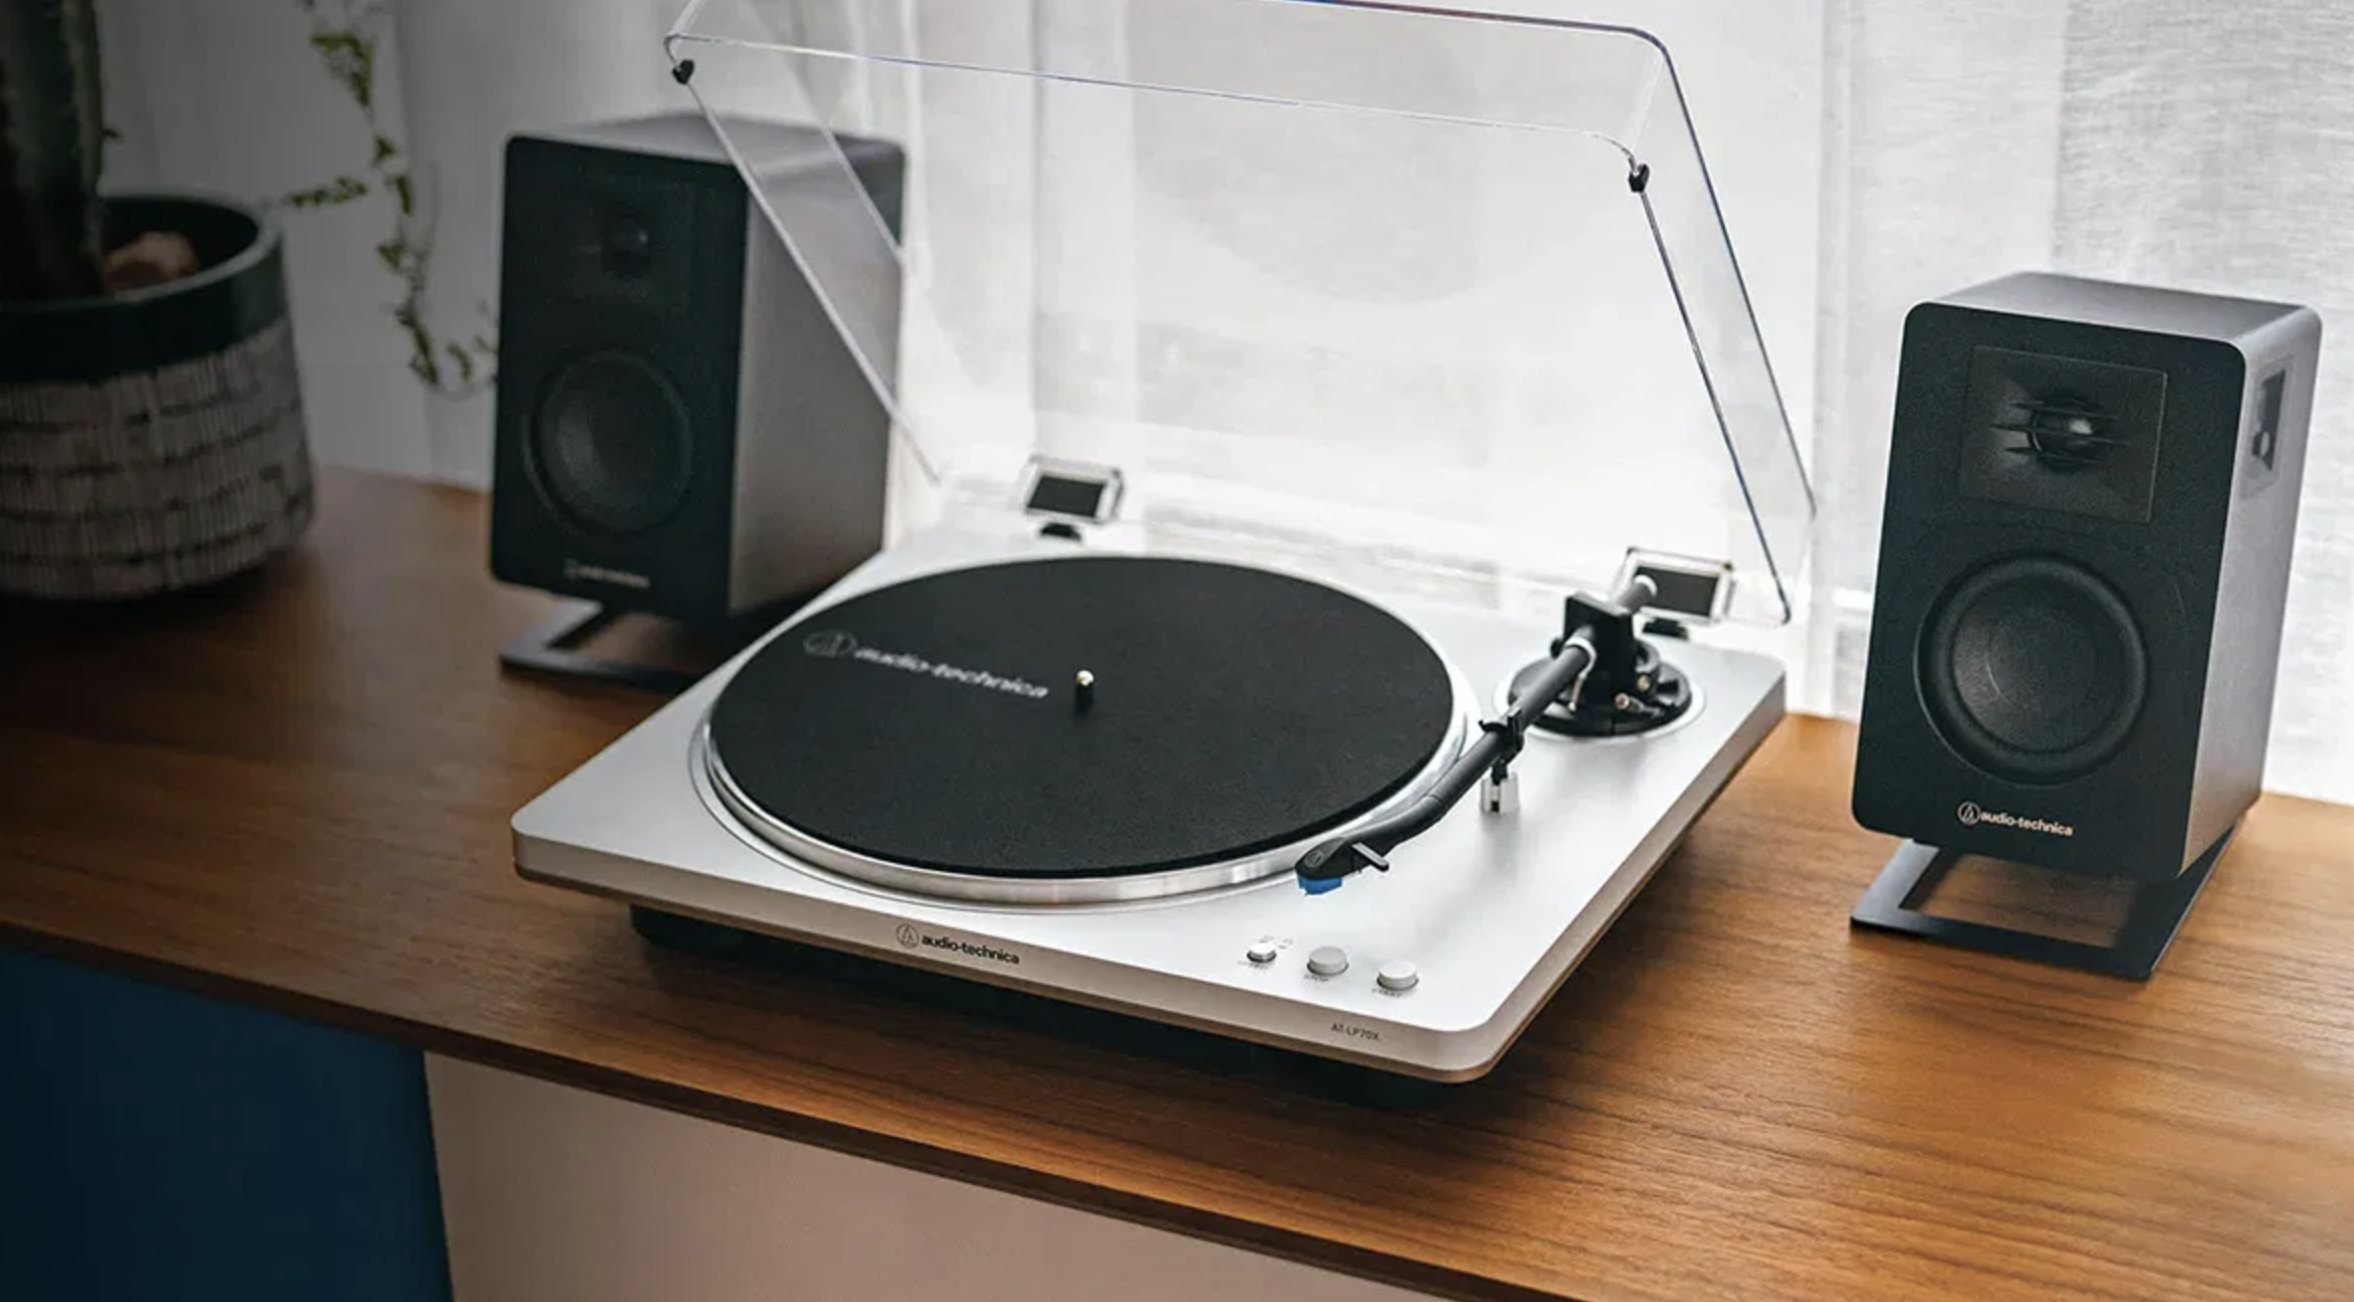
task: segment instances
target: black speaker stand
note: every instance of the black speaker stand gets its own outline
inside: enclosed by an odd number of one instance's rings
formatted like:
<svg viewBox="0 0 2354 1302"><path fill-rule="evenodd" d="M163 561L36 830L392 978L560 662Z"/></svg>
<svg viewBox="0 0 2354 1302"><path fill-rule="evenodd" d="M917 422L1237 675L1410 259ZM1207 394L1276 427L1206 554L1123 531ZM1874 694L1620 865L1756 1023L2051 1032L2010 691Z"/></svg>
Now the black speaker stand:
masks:
<svg viewBox="0 0 2354 1302"><path fill-rule="evenodd" d="M618 638L626 655L633 649L655 652L649 660L614 658L583 649L635 612L589 602L575 602L500 649L500 663L507 668L614 683L667 695L677 695L751 643L799 607L805 599L796 597L751 610L717 625L683 624L653 616L639 616L649 627L631 629L639 646L631 647L632 636ZM656 635L653 646L646 646L648 632Z"/></svg>
<svg viewBox="0 0 2354 1302"><path fill-rule="evenodd" d="M1853 926L1913 935L1944 944L2061 967L2139 980L2149 979L2170 945L2233 835L2230 831L2174 879L2145 886L2134 897L2123 922L2108 945L2098 945L1982 923L1927 914L1919 909L1964 854L1907 840L1899 848L1851 914Z"/></svg>
<svg viewBox="0 0 2354 1302"><path fill-rule="evenodd" d="M700 676L681 669L608 659L578 649L612 627L626 612L592 603L580 603L563 610L500 649L500 664L513 669L613 682L667 695L677 695Z"/></svg>

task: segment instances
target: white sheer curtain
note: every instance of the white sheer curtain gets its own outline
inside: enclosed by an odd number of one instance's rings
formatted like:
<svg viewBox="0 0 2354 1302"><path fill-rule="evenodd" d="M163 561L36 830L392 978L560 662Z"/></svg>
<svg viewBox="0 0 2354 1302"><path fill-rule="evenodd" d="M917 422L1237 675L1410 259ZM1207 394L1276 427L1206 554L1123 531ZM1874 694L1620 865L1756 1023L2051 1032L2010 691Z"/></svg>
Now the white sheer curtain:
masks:
<svg viewBox="0 0 2354 1302"><path fill-rule="evenodd" d="M1858 698L1900 320L1912 303L2011 269L2047 267L2313 303L2329 324L2296 565L2270 781L2283 789L2354 799L2354 345L2354 39L2354 13L2329 0L1990 0L1963 7L1918 0L1487 0L1529 12L1627 23L1659 31L1675 53L1763 327L1817 482L1821 511L1800 623L1783 642L1802 707L1852 712ZM500 143L514 129L691 103L667 78L659 40L682 0L383 0L373 18L387 39L379 87L431 184L440 237L428 312L457 331L495 291ZM115 98L117 183L189 186L262 196L317 182L365 155L368 134L305 43L310 23L295 0L110 0L104 7ZM488 476L488 401L431 399L412 381L373 247L387 214L373 202L290 218L296 309L316 440L325 459L478 484ZM1086 191L1084 174L1015 177L991 192L918 196L914 209L965 224L973 261L933 287L988 325L1004 385L1031 385L1040 332L1061 328L1030 296L1077 284L1100 296L1121 235L1115 223L1078 242L1035 229L1039 198ZM1055 113L1052 100L996 118L951 100L869 105L872 118L985 141L1053 138L1056 154L1119 166L1136 126ZM1007 38L1049 43L1130 41L1112 0L1032 0ZM950 0L836 0L843 22L1004 23L1005 9ZM1347 268L1349 255L1272 226L1248 233L1267 257L1313 256L1326 273ZM1420 76L1414 50L1350 52Z"/></svg>
<svg viewBox="0 0 2354 1302"><path fill-rule="evenodd" d="M1522 559L1462 546L1519 482L1451 496L1398 470L1408 460L1446 474L1455 489L1482 469L1553 465L1563 444L1608 428L1640 443L1662 393L1703 397L1647 244L1625 263L1532 255L1566 226L1619 218L1646 241L1615 169L1561 205L1565 181L1512 170L1523 155L1474 141L1308 114L1275 133L1264 119L1169 97L1120 98L1078 87L1038 90L1028 113L995 116L1006 168L994 198L936 192L910 205L936 274L971 274L972 285L934 285L910 322L945 317L963 368L1040 418L1019 440L1135 468L1145 457L1106 430L1139 421L1153 426L1153 528L1183 532L1186 546L1255 547L1309 565L1358 554L1314 537L1319 529L1381 529L1384 547L1416 549L1458 597L1512 601L1494 576ZM1524 11L1650 25L1674 47L1785 387L1801 417L1811 404L1819 207L1821 0L1760 0L1732 13L1712 0L1521 2ZM1033 46L1083 56L1090 67L1219 67L1218 58L1290 66L1343 58L1418 88L1475 91L1481 69L1454 51L1345 36L1334 49L1231 49L1232 34L1172 6L1039 0L1025 7ZM1629 334L1618 282L1598 288L1595 271L1621 277L1670 320L1660 375L1632 375L1603 361ZM983 419L934 405L932 354L919 344L902 353L905 390L923 426L966 437ZM986 147L952 76L926 89L924 130L959 132L958 150ZM1033 227L1027 257L969 256L981 232L939 226L973 212ZM1570 343L1514 393L1493 386L1493 342L1535 351L1565 335ZM1364 508L1348 521L1285 497L1285 484L1319 476L1346 481ZM978 6L919 0L908 7L929 32ZM1227 437L1245 427L1308 433L1283 444ZM1426 509L1424 522L1364 521L1407 502ZM1425 307L1443 325L1420 327L1426 348L1399 349ZM1718 450L1699 491L1732 481ZM1468 242L1433 248L1432 230L1465 232ZM1304 472L1301 447L1337 449ZM1592 485L1621 469L1577 463ZM1205 284L1237 291L1205 311ZM1027 311L1020 323L990 313L1018 300ZM1312 166L1315 191L1286 184ZM1654 461L1670 455L1668 440L1649 440Z"/></svg>
<svg viewBox="0 0 2354 1302"><path fill-rule="evenodd" d="M1833 0L1826 16L1826 172L1820 382L1814 434L1822 509L1812 609L1833 707L1850 712L1858 701L1901 318L1914 302L2014 269L2037 267L2311 304L2325 317L2325 343L2295 560L2268 784L2279 789L2354 800L2354 324L2354 97L2354 12L2328 0L2219 5L2197 0L2017 0L1955 7L1926 0Z"/></svg>
<svg viewBox="0 0 2354 1302"><path fill-rule="evenodd" d="M1689 0L1633 5L1522 0L1524 11L1639 24L1661 33L1676 53L1741 257L1818 481L1822 506L1801 624L1784 642L1802 705L1847 714L1858 704L1901 318L1915 302L2012 270L2037 267L2311 303L2332 319L2354 300L2354 230L2331 216L2354 210L2354 18L2328 0L2223 7L2183 0L2006 0L1960 8L1918 0ZM2279 789L2351 799L2354 795L2354 346L2329 336L2305 496L2270 777ZM1031 12L1039 42L1139 39L1084 4L1039 0ZM1113 163L1134 147L1135 122L1058 123L1050 96L1035 131L1073 133ZM1101 269L1101 245L1040 248L1039 283ZM1419 75L1412 51L1373 52L1403 76ZM1342 266L1349 251L1297 246L1290 254ZM1229 233L1230 238L1284 242L1281 230Z"/></svg>

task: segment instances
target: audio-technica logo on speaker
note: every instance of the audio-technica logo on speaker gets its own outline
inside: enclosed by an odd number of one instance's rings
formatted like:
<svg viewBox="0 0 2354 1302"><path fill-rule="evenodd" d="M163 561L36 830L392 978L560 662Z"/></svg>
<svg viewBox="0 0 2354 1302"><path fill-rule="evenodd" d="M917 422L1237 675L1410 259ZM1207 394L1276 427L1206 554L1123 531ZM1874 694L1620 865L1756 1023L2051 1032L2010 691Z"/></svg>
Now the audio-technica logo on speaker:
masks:
<svg viewBox="0 0 2354 1302"><path fill-rule="evenodd" d="M2044 819L2026 818L1999 811L1986 810L1974 801L1965 801L1957 808L1957 819L1965 828L1985 825L2068 838L2072 838L2077 832L2073 825Z"/></svg>
<svg viewBox="0 0 2354 1302"><path fill-rule="evenodd" d="M563 563L563 576L568 581L588 581L629 588L641 591L652 588L652 579L642 574L589 564L568 558Z"/></svg>

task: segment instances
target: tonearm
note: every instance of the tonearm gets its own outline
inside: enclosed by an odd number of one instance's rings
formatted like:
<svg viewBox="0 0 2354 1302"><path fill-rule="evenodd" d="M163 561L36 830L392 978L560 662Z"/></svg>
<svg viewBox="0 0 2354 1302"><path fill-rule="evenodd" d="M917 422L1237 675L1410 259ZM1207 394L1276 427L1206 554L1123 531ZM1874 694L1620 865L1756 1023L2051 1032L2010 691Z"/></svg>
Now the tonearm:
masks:
<svg viewBox="0 0 2354 1302"><path fill-rule="evenodd" d="M1407 808L1370 825L1316 844L1295 865L1299 885L1311 894L1325 893L1366 868L1388 871L1391 851L1435 826L1471 790L1485 781L1492 792L1510 791L1511 766L1523 750L1528 730L1553 710L1567 719L1597 713L1634 722L1629 731L1680 712L1688 697L1662 702L1662 694L1682 689L1661 672L1658 658L1637 635L1634 621L1659 595L1651 577L1638 574L1609 599L1574 593L1565 600L1563 634L1550 645L1550 658L1531 680L1525 676L1502 714L1479 724L1479 735L1435 783Z"/></svg>

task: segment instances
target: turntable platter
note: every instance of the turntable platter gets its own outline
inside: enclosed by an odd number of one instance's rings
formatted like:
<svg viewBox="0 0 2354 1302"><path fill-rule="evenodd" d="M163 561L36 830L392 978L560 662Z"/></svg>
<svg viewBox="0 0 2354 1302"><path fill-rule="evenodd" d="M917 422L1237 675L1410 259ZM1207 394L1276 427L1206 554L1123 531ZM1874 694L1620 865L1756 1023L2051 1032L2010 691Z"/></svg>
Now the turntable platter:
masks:
<svg viewBox="0 0 2354 1302"><path fill-rule="evenodd" d="M812 614L776 636L741 667L711 710L707 752L715 785L755 830L791 850L809 842L894 869L893 885L923 873L1035 883L1159 874L1258 856L1311 839L1390 801L1444 762L1466 719L1453 674L1419 632L1378 606L1320 584L1248 567L1164 558L1084 555L938 572L864 593Z"/></svg>

